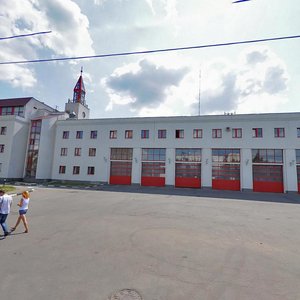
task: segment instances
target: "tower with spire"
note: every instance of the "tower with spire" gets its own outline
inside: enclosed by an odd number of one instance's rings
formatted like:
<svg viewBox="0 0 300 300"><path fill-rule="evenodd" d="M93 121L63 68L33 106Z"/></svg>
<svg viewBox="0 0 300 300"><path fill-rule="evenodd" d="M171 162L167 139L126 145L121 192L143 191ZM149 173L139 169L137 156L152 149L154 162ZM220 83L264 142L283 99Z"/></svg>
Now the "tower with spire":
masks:
<svg viewBox="0 0 300 300"><path fill-rule="evenodd" d="M73 93L73 98L72 102L69 98L68 104L67 102L65 106L65 110L70 116L70 118L82 119L86 119L89 118L89 109L87 105L86 106L85 96L86 94L82 75L83 71L81 67L81 69L80 76L74 88Z"/></svg>

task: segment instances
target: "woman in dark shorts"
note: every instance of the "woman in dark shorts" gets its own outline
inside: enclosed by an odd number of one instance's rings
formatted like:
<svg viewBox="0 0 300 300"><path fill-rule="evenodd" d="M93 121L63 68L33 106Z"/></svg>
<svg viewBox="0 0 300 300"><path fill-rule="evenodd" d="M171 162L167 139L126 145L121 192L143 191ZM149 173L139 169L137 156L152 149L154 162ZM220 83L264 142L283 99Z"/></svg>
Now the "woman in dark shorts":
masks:
<svg viewBox="0 0 300 300"><path fill-rule="evenodd" d="M24 233L28 233L28 223L25 215L26 215L28 208L30 198L29 197L29 193L28 191L24 191L22 194L22 197L19 203L17 204L20 208L19 209L19 216L18 218L15 226L11 228L11 232L12 232L16 229L22 219L25 229Z"/></svg>

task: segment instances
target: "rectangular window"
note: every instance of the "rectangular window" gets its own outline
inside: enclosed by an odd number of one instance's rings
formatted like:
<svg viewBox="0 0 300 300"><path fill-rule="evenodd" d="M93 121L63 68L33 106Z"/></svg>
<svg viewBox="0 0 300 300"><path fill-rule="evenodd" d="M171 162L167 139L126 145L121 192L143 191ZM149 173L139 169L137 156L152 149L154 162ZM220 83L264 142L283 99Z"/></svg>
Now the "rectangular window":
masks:
<svg viewBox="0 0 300 300"><path fill-rule="evenodd" d="M184 138L184 130L182 129L177 129L175 132L175 137L176 139L180 139Z"/></svg>
<svg viewBox="0 0 300 300"><path fill-rule="evenodd" d="M234 149L227 148L223 149L212 149L212 162L215 163L219 164L222 163L239 163L240 161L240 149Z"/></svg>
<svg viewBox="0 0 300 300"><path fill-rule="evenodd" d="M67 156L68 148L61 148L61 156Z"/></svg>
<svg viewBox="0 0 300 300"><path fill-rule="evenodd" d="M162 148L145 148L143 149L142 150L142 161L165 161L166 159L166 149Z"/></svg>
<svg viewBox="0 0 300 300"><path fill-rule="evenodd" d="M255 163L277 163L282 164L283 162L283 150L281 149L252 149L252 162Z"/></svg>
<svg viewBox="0 0 300 300"><path fill-rule="evenodd" d="M73 174L76 175L80 174L80 167L78 166L73 166Z"/></svg>
<svg viewBox="0 0 300 300"><path fill-rule="evenodd" d="M24 114L24 107L22 106L16 106L18 107L14 107L14 115L23 116Z"/></svg>
<svg viewBox="0 0 300 300"><path fill-rule="evenodd" d="M0 172L1 174L2 167L2 163L0 163Z"/></svg>
<svg viewBox="0 0 300 300"><path fill-rule="evenodd" d="M97 131L95 130L93 131L91 131L90 134L90 138L93 139L97 139Z"/></svg>
<svg viewBox="0 0 300 300"><path fill-rule="evenodd" d="M0 131L0 135L6 135L7 129L7 128L8 127L5 126L1 127Z"/></svg>
<svg viewBox="0 0 300 300"><path fill-rule="evenodd" d="M148 139L149 137L149 130L141 130L141 138L144 139Z"/></svg>
<svg viewBox="0 0 300 300"><path fill-rule="evenodd" d="M203 129L193 129L193 138L202 138L203 131L201 130Z"/></svg>
<svg viewBox="0 0 300 300"><path fill-rule="evenodd" d="M300 149L296 149L296 164L300 164Z"/></svg>
<svg viewBox="0 0 300 300"><path fill-rule="evenodd" d="M81 148L75 148L74 155L75 156L81 156Z"/></svg>
<svg viewBox="0 0 300 300"><path fill-rule="evenodd" d="M110 139L117 139L117 130L111 130L110 133L110 137L109 135Z"/></svg>
<svg viewBox="0 0 300 300"><path fill-rule="evenodd" d="M162 129L158 130L158 139L166 139L167 131L165 129Z"/></svg>
<svg viewBox="0 0 300 300"><path fill-rule="evenodd" d="M285 128L274 128L274 137L278 137L282 138L280 137L285 137Z"/></svg>
<svg viewBox="0 0 300 300"><path fill-rule="evenodd" d="M297 128L297 138L300 138L300 128Z"/></svg>
<svg viewBox="0 0 300 300"><path fill-rule="evenodd" d="M65 174L66 170L66 166L61 165L60 167L59 165L59 174Z"/></svg>
<svg viewBox="0 0 300 300"><path fill-rule="evenodd" d="M132 139L133 137L133 130L125 130L125 139Z"/></svg>
<svg viewBox="0 0 300 300"><path fill-rule="evenodd" d="M201 149L185 148L177 148L175 154L175 158L176 162L201 162Z"/></svg>
<svg viewBox="0 0 300 300"><path fill-rule="evenodd" d="M212 129L212 138L222 138L222 129Z"/></svg>
<svg viewBox="0 0 300 300"><path fill-rule="evenodd" d="M69 139L69 131L63 131L63 133L62 138L65 139Z"/></svg>
<svg viewBox="0 0 300 300"><path fill-rule="evenodd" d="M96 156L96 148L89 148L89 156Z"/></svg>
<svg viewBox="0 0 300 300"><path fill-rule="evenodd" d="M90 175L94 175L95 173L95 167L91 166L89 166L87 170L87 174Z"/></svg>
<svg viewBox="0 0 300 300"><path fill-rule="evenodd" d="M0 144L0 153L3 153L4 151L5 145L4 144Z"/></svg>
<svg viewBox="0 0 300 300"><path fill-rule="evenodd" d="M111 160L132 160L133 153L133 149L131 148L111 148L111 152L110 157Z"/></svg>
<svg viewBox="0 0 300 300"><path fill-rule="evenodd" d="M232 138L242 138L242 129L240 128L233 128L232 131Z"/></svg>
<svg viewBox="0 0 300 300"><path fill-rule="evenodd" d="M252 137L255 138L262 138L263 136L263 132L262 128L252 128Z"/></svg>
<svg viewBox="0 0 300 300"><path fill-rule="evenodd" d="M0 114L5 115L12 115L13 113L13 108L11 107L2 107L2 113Z"/></svg>
<svg viewBox="0 0 300 300"><path fill-rule="evenodd" d="M76 139L82 139L83 137L83 131L77 131L76 134Z"/></svg>

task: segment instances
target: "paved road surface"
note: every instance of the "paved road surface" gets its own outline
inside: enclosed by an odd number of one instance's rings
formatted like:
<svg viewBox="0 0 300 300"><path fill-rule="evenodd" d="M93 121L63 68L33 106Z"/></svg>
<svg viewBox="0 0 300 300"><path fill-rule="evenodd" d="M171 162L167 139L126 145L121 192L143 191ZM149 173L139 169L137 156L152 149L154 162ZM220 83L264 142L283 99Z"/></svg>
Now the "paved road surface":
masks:
<svg viewBox="0 0 300 300"><path fill-rule="evenodd" d="M0 259L1 263L0 300L51 300L55 299L72 300L108 300L114 292L124 289L134 289L146 300L294 300L300 299L300 205L282 195L272 197L258 194L245 194L244 201L242 194L214 193L200 195L185 195L182 191L176 194L166 193L151 193L151 189L137 192L127 190L120 193L117 188L98 191L37 188L32 195L28 217L30 228L30 234L23 234L21 226L10 236L5 239L0 238ZM13 225L17 217L17 200L15 197L12 212L8 219L9 225Z"/></svg>

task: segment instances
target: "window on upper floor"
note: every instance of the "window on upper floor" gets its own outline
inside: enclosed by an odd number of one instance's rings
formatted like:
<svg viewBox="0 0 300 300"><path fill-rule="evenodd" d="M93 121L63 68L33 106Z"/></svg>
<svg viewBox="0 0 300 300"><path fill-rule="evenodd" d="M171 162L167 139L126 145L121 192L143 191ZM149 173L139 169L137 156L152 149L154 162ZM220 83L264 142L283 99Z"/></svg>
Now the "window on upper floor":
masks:
<svg viewBox="0 0 300 300"><path fill-rule="evenodd" d="M0 153L3 153L4 151L5 145L4 144L0 144Z"/></svg>
<svg viewBox="0 0 300 300"><path fill-rule="evenodd" d="M125 130L125 139L132 139L133 137L133 130Z"/></svg>
<svg viewBox="0 0 300 300"><path fill-rule="evenodd" d="M182 129L179 129L175 130L175 138L178 139L183 139L184 137L184 130Z"/></svg>
<svg viewBox="0 0 300 300"><path fill-rule="evenodd" d="M90 175L94 175L95 173L95 167L93 166L89 166L87 170L87 174Z"/></svg>
<svg viewBox="0 0 300 300"><path fill-rule="evenodd" d="M166 139L167 131L166 129L159 129L158 132L158 139Z"/></svg>
<svg viewBox="0 0 300 300"><path fill-rule="evenodd" d="M2 170L2 163L0 163L0 174Z"/></svg>
<svg viewBox="0 0 300 300"><path fill-rule="evenodd" d="M233 128L232 131L232 138L242 138L242 129L240 128Z"/></svg>
<svg viewBox="0 0 300 300"><path fill-rule="evenodd" d="M66 166L62 165L60 165L59 168L59 174L65 174L66 170Z"/></svg>
<svg viewBox="0 0 300 300"><path fill-rule="evenodd" d="M148 139L149 137L149 130L141 130L141 138L144 139Z"/></svg>
<svg viewBox="0 0 300 300"><path fill-rule="evenodd" d="M83 131L76 131L76 139L82 139L83 137Z"/></svg>
<svg viewBox="0 0 300 300"><path fill-rule="evenodd" d="M263 136L263 129L261 128L252 128L252 137L255 138L262 138Z"/></svg>
<svg viewBox="0 0 300 300"><path fill-rule="evenodd" d="M89 156L96 156L96 148L89 148Z"/></svg>
<svg viewBox="0 0 300 300"><path fill-rule="evenodd" d="M201 129L193 129L193 138L202 138L203 134L203 130Z"/></svg>
<svg viewBox="0 0 300 300"><path fill-rule="evenodd" d="M74 156L81 156L81 148L75 148L74 152Z"/></svg>
<svg viewBox="0 0 300 300"><path fill-rule="evenodd" d="M300 128L297 128L297 138L300 138Z"/></svg>
<svg viewBox="0 0 300 300"><path fill-rule="evenodd" d="M280 137L285 137L285 128L274 128L274 137L278 137L282 138Z"/></svg>
<svg viewBox="0 0 300 300"><path fill-rule="evenodd" d="M98 131L94 130L90 132L90 139L97 139L97 132Z"/></svg>
<svg viewBox="0 0 300 300"><path fill-rule="evenodd" d="M69 139L69 131L63 131L63 133L62 138L65 139Z"/></svg>
<svg viewBox="0 0 300 300"><path fill-rule="evenodd" d="M296 164L300 165L300 149L296 149Z"/></svg>
<svg viewBox="0 0 300 300"><path fill-rule="evenodd" d="M0 135L6 135L7 129L7 128L8 127L5 126L1 127L0 131Z"/></svg>
<svg viewBox="0 0 300 300"><path fill-rule="evenodd" d="M212 129L212 138L222 138L222 129Z"/></svg>
<svg viewBox="0 0 300 300"><path fill-rule="evenodd" d="M73 174L76 175L80 174L80 166L73 166Z"/></svg>
<svg viewBox="0 0 300 300"><path fill-rule="evenodd" d="M110 133L109 137L111 138L109 139L117 139L117 130L111 130Z"/></svg>
<svg viewBox="0 0 300 300"><path fill-rule="evenodd" d="M12 115L13 113L13 107L2 107L1 111L1 115Z"/></svg>
<svg viewBox="0 0 300 300"><path fill-rule="evenodd" d="M61 156L67 156L68 148L61 148Z"/></svg>
<svg viewBox="0 0 300 300"><path fill-rule="evenodd" d="M24 106L16 106L18 107L14 107L14 115L23 116L24 114Z"/></svg>

